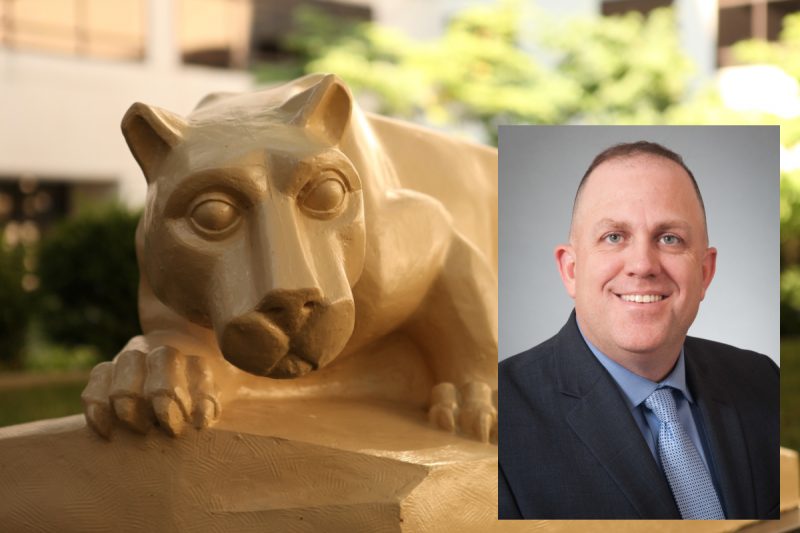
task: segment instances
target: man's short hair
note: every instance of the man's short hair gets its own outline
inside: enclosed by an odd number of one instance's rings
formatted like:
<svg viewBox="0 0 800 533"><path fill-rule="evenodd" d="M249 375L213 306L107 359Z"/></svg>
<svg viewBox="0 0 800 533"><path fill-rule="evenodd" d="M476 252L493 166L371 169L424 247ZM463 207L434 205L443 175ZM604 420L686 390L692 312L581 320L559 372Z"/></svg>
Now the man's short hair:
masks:
<svg viewBox="0 0 800 533"><path fill-rule="evenodd" d="M590 175L598 166L607 161L641 155L650 155L667 159L676 163L684 169L690 179L701 207L707 234L707 226L705 206L699 188L692 172L687 166L679 154L657 143L646 141L633 142L616 144L604 150L595 157L580 181L574 200L572 217L574 222L575 211L577 207L582 190ZM569 234L572 235L572 223Z"/></svg>

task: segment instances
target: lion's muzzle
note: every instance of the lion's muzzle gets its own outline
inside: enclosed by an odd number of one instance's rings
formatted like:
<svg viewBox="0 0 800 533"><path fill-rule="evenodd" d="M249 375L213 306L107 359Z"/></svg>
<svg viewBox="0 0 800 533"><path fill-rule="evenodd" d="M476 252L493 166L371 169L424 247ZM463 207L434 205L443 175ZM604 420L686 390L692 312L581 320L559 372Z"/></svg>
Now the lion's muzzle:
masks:
<svg viewBox="0 0 800 533"><path fill-rule="evenodd" d="M318 289L274 290L252 311L234 318L225 326L219 339L220 348L226 360L241 369L253 374L275 378L295 378L321 367L331 361L342 349L352 333L354 325L354 308L352 300L325 304Z"/></svg>

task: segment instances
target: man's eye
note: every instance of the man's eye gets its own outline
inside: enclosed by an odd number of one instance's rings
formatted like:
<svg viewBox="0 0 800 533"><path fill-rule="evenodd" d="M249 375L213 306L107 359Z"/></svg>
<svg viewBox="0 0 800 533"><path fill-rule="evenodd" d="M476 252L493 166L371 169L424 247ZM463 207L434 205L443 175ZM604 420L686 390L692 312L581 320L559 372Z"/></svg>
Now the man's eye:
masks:
<svg viewBox="0 0 800 533"><path fill-rule="evenodd" d="M622 242L623 238L621 234L617 233L609 233L611 234L607 234L604 238L605 241L612 244L617 244Z"/></svg>
<svg viewBox="0 0 800 533"><path fill-rule="evenodd" d="M680 244L681 240L679 236L673 235L663 235L660 240L663 244L670 245L675 245Z"/></svg>

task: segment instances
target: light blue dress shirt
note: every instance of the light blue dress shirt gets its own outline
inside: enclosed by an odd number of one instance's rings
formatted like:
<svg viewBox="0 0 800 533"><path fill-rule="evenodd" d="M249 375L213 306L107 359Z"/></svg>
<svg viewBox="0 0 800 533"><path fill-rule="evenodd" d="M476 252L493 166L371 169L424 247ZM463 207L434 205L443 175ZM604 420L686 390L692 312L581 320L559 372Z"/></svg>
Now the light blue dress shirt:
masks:
<svg viewBox="0 0 800 533"><path fill-rule="evenodd" d="M696 405L686 382L685 361L683 347L674 369L661 382L654 382L632 372L611 359L589 342L581 332L584 340L594 355L616 382L623 394L624 399L656 462L661 466L657 446L660 422L653 412L644 405L644 401L658 388L671 387L680 421L709 471L718 494L720 494L713 464L709 464L709 457L706 453L705 443L701 436L698 426L702 424L699 413L693 413Z"/></svg>

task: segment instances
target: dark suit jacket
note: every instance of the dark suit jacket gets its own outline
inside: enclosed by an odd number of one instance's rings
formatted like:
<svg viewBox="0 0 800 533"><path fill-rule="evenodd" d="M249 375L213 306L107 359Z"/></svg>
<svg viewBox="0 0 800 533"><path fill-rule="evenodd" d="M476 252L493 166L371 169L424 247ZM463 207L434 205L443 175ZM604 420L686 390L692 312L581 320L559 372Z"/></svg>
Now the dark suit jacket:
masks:
<svg viewBox="0 0 800 533"><path fill-rule="evenodd" d="M538 346L499 363L499 518L576 519L677 519L681 518L665 477L642 436L614 380L593 355L579 333L574 313L556 336ZM707 446L715 470L721 502L728 519L779 518L779 368L766 356L716 342L687 337L684 346L687 380L702 417Z"/></svg>

